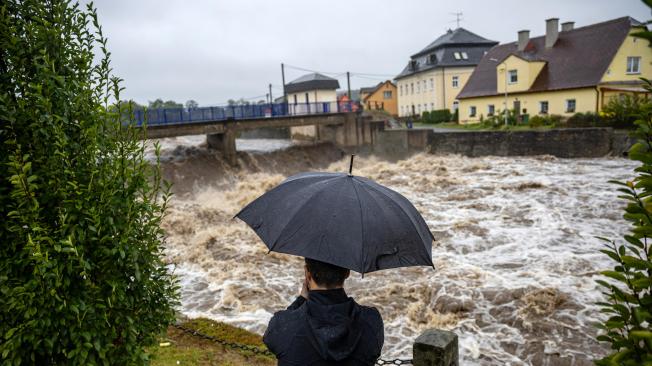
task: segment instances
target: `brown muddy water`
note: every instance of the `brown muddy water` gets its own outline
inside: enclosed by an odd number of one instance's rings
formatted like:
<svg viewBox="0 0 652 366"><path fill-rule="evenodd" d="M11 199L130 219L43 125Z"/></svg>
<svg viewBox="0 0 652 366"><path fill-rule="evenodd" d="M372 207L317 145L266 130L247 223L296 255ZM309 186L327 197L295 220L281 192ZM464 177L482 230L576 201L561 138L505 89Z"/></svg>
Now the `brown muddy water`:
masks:
<svg viewBox="0 0 652 366"><path fill-rule="evenodd" d="M593 236L618 237L628 228L622 216L622 205L608 179L630 179L635 164L625 159L559 159L552 157L493 157L473 158L420 154L393 163L373 157L356 158L355 173L375 180L407 196L421 212L434 235L433 258L436 268L410 268L370 273L363 278L355 274L347 281L346 291L360 303L377 307L385 320L384 357L410 357L413 340L426 328L452 329L460 338L461 365L591 365L590 361L608 350L594 340L596 331L592 324L601 317L594 303L602 298L594 281L598 271L612 265L598 250L602 244ZM302 279L302 259L268 252L264 244L241 221L231 219L239 209L292 174L308 170L347 171L348 159L332 145L296 146L285 140L239 140L239 168L228 167L217 153L205 149L203 136L162 140L164 175L175 184L175 194L163 226L167 233L166 255L182 287L181 313L191 317L204 316L263 333L271 315L289 304L299 292Z"/></svg>

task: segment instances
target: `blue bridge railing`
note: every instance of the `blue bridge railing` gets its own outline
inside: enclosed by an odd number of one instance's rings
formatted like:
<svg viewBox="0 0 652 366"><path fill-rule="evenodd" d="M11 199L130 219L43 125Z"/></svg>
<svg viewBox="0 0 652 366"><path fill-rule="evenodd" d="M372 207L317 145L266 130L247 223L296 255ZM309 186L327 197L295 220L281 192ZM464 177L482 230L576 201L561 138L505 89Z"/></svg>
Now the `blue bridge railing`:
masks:
<svg viewBox="0 0 652 366"><path fill-rule="evenodd" d="M350 112L362 111L362 106L357 102L344 101L340 102L327 102L305 103L274 103L212 107L184 108L144 109L133 110L134 118L138 126L142 125L146 120L149 126L160 125L167 125L229 120L241 120L308 115Z"/></svg>

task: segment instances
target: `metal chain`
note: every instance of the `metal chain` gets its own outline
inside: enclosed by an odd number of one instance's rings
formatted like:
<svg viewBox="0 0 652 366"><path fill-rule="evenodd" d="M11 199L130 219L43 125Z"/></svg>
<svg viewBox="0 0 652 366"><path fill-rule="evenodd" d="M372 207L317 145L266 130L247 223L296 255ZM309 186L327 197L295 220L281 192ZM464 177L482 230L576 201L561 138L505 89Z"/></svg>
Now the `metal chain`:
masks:
<svg viewBox="0 0 652 366"><path fill-rule="evenodd" d="M379 359L376 361L376 365L412 365L412 359L397 359L389 360Z"/></svg>
<svg viewBox="0 0 652 366"><path fill-rule="evenodd" d="M173 324L174 327L184 332L197 337L212 341L221 345L234 349L249 351L259 355L274 356L274 354L268 350L253 346L231 342L212 336L201 333L195 330L178 324ZM375 365L412 365L412 359L394 359L392 360L378 359Z"/></svg>
<svg viewBox="0 0 652 366"><path fill-rule="evenodd" d="M259 355L274 356L274 354L268 350L253 346L231 342L198 332L198 331L176 324L172 325L178 329L184 332L192 335L198 337L215 342L224 346L234 349L249 351Z"/></svg>

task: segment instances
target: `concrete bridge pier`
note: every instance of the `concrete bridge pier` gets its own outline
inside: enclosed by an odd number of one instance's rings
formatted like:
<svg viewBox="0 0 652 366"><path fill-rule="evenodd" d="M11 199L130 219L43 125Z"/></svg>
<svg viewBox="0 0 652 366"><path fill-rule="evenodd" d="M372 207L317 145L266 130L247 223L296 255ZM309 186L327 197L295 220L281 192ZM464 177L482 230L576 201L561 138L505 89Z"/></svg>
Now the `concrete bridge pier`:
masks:
<svg viewBox="0 0 652 366"><path fill-rule="evenodd" d="M235 131L230 129L226 129L224 133L212 134L207 134L207 144L212 148L221 151L225 159L229 164L234 165L237 163L236 139L236 135Z"/></svg>

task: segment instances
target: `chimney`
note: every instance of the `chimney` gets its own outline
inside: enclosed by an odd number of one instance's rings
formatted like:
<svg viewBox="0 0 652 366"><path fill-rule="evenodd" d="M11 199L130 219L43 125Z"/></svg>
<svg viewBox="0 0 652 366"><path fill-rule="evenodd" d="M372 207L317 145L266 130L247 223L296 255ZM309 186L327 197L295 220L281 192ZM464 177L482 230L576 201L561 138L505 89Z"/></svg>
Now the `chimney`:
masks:
<svg viewBox="0 0 652 366"><path fill-rule="evenodd" d="M522 30L518 32L518 42L517 47L518 51L524 51L529 41L529 30Z"/></svg>
<svg viewBox="0 0 652 366"><path fill-rule="evenodd" d="M558 38L559 28L559 18L551 18L546 20L546 27L545 44L545 48L549 48L553 47L556 42Z"/></svg>
<svg viewBox="0 0 652 366"><path fill-rule="evenodd" d="M573 30L574 28L574 23L573 21L569 21L561 24L561 29L563 32Z"/></svg>

